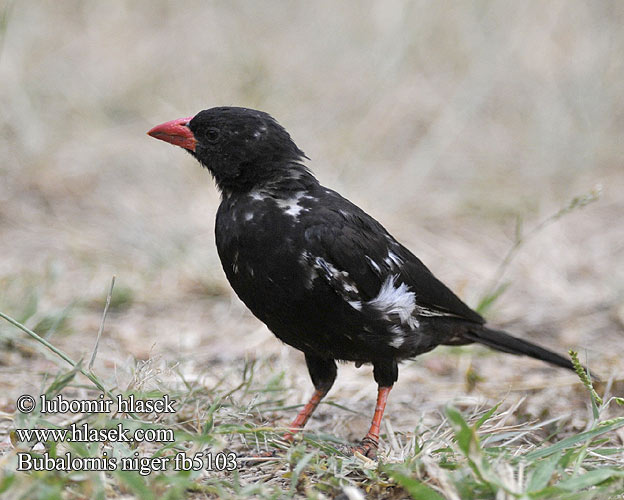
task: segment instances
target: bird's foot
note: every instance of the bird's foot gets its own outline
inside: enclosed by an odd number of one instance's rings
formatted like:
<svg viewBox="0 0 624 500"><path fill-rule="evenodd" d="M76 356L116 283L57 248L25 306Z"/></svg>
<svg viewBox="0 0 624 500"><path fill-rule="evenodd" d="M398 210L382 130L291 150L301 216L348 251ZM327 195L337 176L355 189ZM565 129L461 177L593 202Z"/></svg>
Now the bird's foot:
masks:
<svg viewBox="0 0 624 500"><path fill-rule="evenodd" d="M375 460L377 456L378 445L378 441L368 436L366 436L359 444L351 449L354 454L359 453L365 457L370 459Z"/></svg>
<svg viewBox="0 0 624 500"><path fill-rule="evenodd" d="M290 443L294 442L295 438L295 434L292 432L285 432L287 433L283 434L282 439L287 442Z"/></svg>

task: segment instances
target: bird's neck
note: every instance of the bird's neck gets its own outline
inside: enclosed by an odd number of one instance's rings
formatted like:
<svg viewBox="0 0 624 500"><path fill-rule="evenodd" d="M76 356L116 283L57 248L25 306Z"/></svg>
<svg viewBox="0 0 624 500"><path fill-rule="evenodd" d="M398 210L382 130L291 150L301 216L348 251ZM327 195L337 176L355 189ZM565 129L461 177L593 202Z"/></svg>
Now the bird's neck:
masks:
<svg viewBox="0 0 624 500"><path fill-rule="evenodd" d="M253 182L245 183L238 183L234 186L223 185L219 186L221 190L222 198L226 199L234 195L240 195L256 193L260 193L269 194L277 198L281 194L286 194L299 191L306 191L314 188L319 185L318 181L308 168L302 164L293 162L289 164L287 168L282 165L273 169L264 169L267 175L263 176L256 176Z"/></svg>

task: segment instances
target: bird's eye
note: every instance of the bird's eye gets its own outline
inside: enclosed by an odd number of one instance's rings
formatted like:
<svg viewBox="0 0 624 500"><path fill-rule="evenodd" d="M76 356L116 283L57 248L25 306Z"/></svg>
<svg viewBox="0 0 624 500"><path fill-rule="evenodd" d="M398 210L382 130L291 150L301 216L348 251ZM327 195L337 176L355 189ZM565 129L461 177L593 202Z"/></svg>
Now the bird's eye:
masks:
<svg viewBox="0 0 624 500"><path fill-rule="evenodd" d="M209 128L206 133L206 137L209 142L214 142L218 140L220 133L218 129L214 128Z"/></svg>

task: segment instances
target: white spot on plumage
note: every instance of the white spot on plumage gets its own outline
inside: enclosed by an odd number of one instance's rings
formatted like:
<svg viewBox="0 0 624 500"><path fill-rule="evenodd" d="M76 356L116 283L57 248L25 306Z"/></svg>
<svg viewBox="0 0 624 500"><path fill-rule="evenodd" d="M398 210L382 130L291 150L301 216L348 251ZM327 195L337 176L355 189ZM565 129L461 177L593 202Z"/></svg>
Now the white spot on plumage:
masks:
<svg viewBox="0 0 624 500"><path fill-rule="evenodd" d="M348 301L349 304L355 309L359 311L361 311L362 305L361 301Z"/></svg>
<svg viewBox="0 0 624 500"><path fill-rule="evenodd" d="M246 212L244 216L245 221L249 221L253 219L254 217L254 213L252 212Z"/></svg>
<svg viewBox="0 0 624 500"><path fill-rule="evenodd" d="M389 327L389 331L394 334L403 336L405 332L404 331L401 327L401 326L395 324Z"/></svg>
<svg viewBox="0 0 624 500"><path fill-rule="evenodd" d="M396 335L389 343L390 346L397 349L401 347L402 346L404 342L404 338L401 334L401 336Z"/></svg>
<svg viewBox="0 0 624 500"><path fill-rule="evenodd" d="M391 347L393 347L397 349L401 347L405 341L406 337L406 332L398 325L391 325L389 331L394 335L388 343Z"/></svg>
<svg viewBox="0 0 624 500"><path fill-rule="evenodd" d="M427 317L438 317L451 316L449 317L457 316L455 314L438 310L431 309L420 305L416 305L416 311L417 315Z"/></svg>
<svg viewBox="0 0 624 500"><path fill-rule="evenodd" d="M293 216L296 220L299 214L303 209L303 207L302 207L297 204L292 205L292 204L282 208L287 208L284 212L285 214Z"/></svg>
<svg viewBox="0 0 624 500"><path fill-rule="evenodd" d="M252 191L250 194L250 196L253 200L262 201L267 198L267 194L259 191Z"/></svg>
<svg viewBox="0 0 624 500"><path fill-rule="evenodd" d="M237 250L234 254L232 264L232 269L235 275L236 274L237 274L239 270L238 263L239 254Z"/></svg>
<svg viewBox="0 0 624 500"><path fill-rule="evenodd" d="M284 214L292 216L296 220L298 219L298 215L304 210L308 210L298 204L300 200L305 197L305 192L299 191L290 198L286 199L276 199L276 202L279 207L284 210Z"/></svg>
<svg viewBox="0 0 624 500"><path fill-rule="evenodd" d="M397 276L395 275L387 278L382 285L377 296L367 302L369 306L376 309L389 319L393 315L397 316L400 322L407 325L411 328L418 328L419 322L413 315L416 305L414 292L410 291L407 284L402 283L397 287L395 287Z"/></svg>
<svg viewBox="0 0 624 500"><path fill-rule="evenodd" d="M392 269L400 267L404 262L402 259L390 250L389 249L388 254L384 259L384 262Z"/></svg>
<svg viewBox="0 0 624 500"><path fill-rule="evenodd" d="M398 349L404 344L405 340L405 333L398 326L394 325L389 329L394 335L388 343L388 345L394 348Z"/></svg>
<svg viewBox="0 0 624 500"><path fill-rule="evenodd" d="M362 304L359 298L359 291L356 285L349 276L348 272L339 270L329 262L327 262L324 258L310 255L307 251L303 251L299 260L304 266L309 266L310 270L306 284L306 288L311 289L313 285L313 281L319 276L323 277L328 284L345 300L349 303L350 306L357 310L361 310Z"/></svg>
<svg viewBox="0 0 624 500"><path fill-rule="evenodd" d="M387 258L394 263L397 267L401 266L404 262L402 259L391 251L388 252L388 256Z"/></svg>
<svg viewBox="0 0 624 500"><path fill-rule="evenodd" d="M380 266L368 256L365 256L366 259L370 265L376 273L380 273L381 271Z"/></svg>
<svg viewBox="0 0 624 500"><path fill-rule="evenodd" d="M287 177L288 179L297 180L301 178L303 176L303 172L302 172L299 170L290 170L287 175Z"/></svg>
<svg viewBox="0 0 624 500"><path fill-rule="evenodd" d="M305 284L306 289L312 289L314 280L318 277L318 274L315 266L311 265L313 259L307 251L303 251L299 259L302 266L308 270L307 278Z"/></svg>

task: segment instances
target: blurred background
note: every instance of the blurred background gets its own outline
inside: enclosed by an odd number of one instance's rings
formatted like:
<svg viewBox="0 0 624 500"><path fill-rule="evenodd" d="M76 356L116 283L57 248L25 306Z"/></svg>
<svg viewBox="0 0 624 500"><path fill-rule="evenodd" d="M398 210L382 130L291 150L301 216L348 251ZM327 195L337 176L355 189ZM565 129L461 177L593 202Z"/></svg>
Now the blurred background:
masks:
<svg viewBox="0 0 624 500"><path fill-rule="evenodd" d="M622 376L621 346L624 317L624 29L624 4L575 1L531 2L318 1L313 3L201 1L2 1L0 9L0 310L22 321L77 358L90 356L112 275L117 279L95 370L118 378L126 365L153 357L179 364L191 376L226 362L236 369L248 357L271 358L298 392L291 397L296 404L312 393L301 354L281 345L240 303L227 284L215 251L213 225L219 197L211 178L187 153L144 135L153 125L223 104L266 110L288 129L322 183L336 189L376 217L468 303L475 307L497 277L497 269L519 235L530 234L500 279L509 285L486 314L491 322L563 352L573 346L604 376ZM465 384L467 370L478 373L478 398L497 397L511 388L541 387L544 397L531 399L527 412L540 413L565 386L567 406L575 377L525 359L513 358L468 348L438 351L404 366L389 408L428 409L475 388ZM0 323L0 404L9 405L16 395L40 386L35 375L55 366L12 326ZM344 404L371 406L375 388L369 368L343 367L332 397ZM582 209L570 210L539 231L530 232L577 197L593 198L601 185L600 198ZM419 416L406 411L408 423Z"/></svg>

